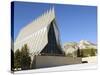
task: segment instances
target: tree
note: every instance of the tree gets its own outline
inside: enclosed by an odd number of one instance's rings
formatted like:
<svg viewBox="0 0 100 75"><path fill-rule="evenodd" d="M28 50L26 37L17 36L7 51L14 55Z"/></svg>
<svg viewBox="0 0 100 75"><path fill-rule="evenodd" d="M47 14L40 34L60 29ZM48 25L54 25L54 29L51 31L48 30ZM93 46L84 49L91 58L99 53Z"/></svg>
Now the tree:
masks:
<svg viewBox="0 0 100 75"><path fill-rule="evenodd" d="M31 59L31 57L29 55L29 50L27 44L26 44L22 47L21 52L21 69L23 70L30 69Z"/></svg>
<svg viewBox="0 0 100 75"><path fill-rule="evenodd" d="M82 49L81 52L81 57L84 57L84 53Z"/></svg>
<svg viewBox="0 0 100 75"><path fill-rule="evenodd" d="M21 53L18 48L14 54L14 68L18 69L19 68L21 67Z"/></svg>
<svg viewBox="0 0 100 75"><path fill-rule="evenodd" d="M96 50L95 49L91 49L91 56L95 56L96 54Z"/></svg>
<svg viewBox="0 0 100 75"><path fill-rule="evenodd" d="M14 69L14 53L12 49L11 50L11 71L15 70Z"/></svg>
<svg viewBox="0 0 100 75"><path fill-rule="evenodd" d="M78 47L77 53L77 57L81 57L81 52L79 48Z"/></svg>

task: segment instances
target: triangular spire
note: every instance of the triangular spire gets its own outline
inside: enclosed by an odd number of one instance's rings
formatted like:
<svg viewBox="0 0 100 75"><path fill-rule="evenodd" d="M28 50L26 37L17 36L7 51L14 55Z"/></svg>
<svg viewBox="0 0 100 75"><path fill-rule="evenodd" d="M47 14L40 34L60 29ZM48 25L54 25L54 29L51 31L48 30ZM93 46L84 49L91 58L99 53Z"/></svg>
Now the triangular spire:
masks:
<svg viewBox="0 0 100 75"><path fill-rule="evenodd" d="M55 17L55 10L53 5L52 10L52 12Z"/></svg>

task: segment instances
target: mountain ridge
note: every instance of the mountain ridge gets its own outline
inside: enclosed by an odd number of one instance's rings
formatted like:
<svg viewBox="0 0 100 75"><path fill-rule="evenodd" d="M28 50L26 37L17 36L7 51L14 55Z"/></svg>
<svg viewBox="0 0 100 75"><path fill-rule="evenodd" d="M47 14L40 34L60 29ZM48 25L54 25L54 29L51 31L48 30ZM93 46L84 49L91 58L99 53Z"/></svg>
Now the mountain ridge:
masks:
<svg viewBox="0 0 100 75"><path fill-rule="evenodd" d="M72 53L75 51L79 50L78 49L82 50L83 49L97 49L97 48L96 44L93 43L89 41L85 40L82 40L78 42L68 42L63 44L63 49L65 53L65 54Z"/></svg>

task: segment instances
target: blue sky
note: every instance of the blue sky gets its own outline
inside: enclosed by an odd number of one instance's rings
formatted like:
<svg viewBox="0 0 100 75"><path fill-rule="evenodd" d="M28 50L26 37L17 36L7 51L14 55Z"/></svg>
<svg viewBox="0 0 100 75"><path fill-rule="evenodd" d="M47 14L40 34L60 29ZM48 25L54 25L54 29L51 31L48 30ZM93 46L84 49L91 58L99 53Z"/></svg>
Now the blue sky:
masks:
<svg viewBox="0 0 100 75"><path fill-rule="evenodd" d="M14 7L14 40L15 40L19 33L19 32L21 29L22 28L31 22L45 12L54 6L56 15L56 20L58 27L60 31L61 41L62 43L67 42L73 42L71 41L77 42L81 40L87 40L92 42L97 43L97 7L93 6L85 6L73 5L69 5L55 4L51 4L39 3L35 3L19 2L15 2Z"/></svg>

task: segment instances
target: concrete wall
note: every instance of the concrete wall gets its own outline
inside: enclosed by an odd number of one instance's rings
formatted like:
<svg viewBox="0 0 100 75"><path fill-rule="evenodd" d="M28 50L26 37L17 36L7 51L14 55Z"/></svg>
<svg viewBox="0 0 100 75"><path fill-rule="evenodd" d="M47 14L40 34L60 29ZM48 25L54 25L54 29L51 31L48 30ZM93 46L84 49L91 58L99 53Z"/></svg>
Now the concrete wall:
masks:
<svg viewBox="0 0 100 75"><path fill-rule="evenodd" d="M58 56L36 56L35 67L38 68L43 68L50 67L61 66L75 64L81 64L82 60L82 58L74 58L70 57Z"/></svg>

